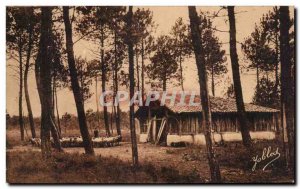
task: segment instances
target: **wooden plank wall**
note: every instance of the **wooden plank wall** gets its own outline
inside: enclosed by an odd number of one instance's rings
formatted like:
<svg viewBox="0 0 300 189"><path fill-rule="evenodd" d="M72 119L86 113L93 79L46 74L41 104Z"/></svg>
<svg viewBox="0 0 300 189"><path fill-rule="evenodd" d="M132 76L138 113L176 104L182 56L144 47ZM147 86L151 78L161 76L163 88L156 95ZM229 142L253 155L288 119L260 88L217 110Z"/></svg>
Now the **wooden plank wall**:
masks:
<svg viewBox="0 0 300 189"><path fill-rule="evenodd" d="M253 114L248 116L250 124L250 131L276 131L276 130L278 126L278 116L275 114L265 114L261 113L259 114ZM212 119L213 121L213 130L216 132L239 132L240 128L238 120L236 114L221 114L217 115L213 115ZM180 129L179 134L195 134L203 132L201 117L199 121L197 114L183 114L179 116L180 120Z"/></svg>
<svg viewBox="0 0 300 189"><path fill-rule="evenodd" d="M186 113L182 114L173 115L175 120L168 122L170 128L169 132L172 134L177 134L181 135L188 134L193 134L202 133L203 131L201 115L194 113ZM275 113L273 114L254 113L247 115L250 123L250 131L274 131L278 130L279 126L279 116ZM220 114L213 114L212 121L213 119L213 128L214 132L239 132L240 130L238 120L236 114L231 113L227 113L223 114L219 113ZM152 119L152 116L148 115L148 117L144 119L140 119L141 131L142 133L146 133L149 122L149 119Z"/></svg>

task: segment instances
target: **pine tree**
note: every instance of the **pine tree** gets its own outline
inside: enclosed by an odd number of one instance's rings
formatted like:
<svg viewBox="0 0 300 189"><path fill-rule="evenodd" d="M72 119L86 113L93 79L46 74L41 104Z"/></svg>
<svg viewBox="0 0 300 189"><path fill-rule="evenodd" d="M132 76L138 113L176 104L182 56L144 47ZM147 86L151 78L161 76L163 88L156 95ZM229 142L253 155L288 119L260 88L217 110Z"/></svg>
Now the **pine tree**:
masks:
<svg viewBox="0 0 300 189"><path fill-rule="evenodd" d="M80 130L83 139L83 143L85 150L86 154L94 155L94 151L90 135L89 134L87 126L83 100L82 101L82 96L79 84L77 77L77 73L75 60L73 47L72 32L72 27L69 16L69 7L65 6L63 8L63 15L65 27L66 39L66 48L67 52L68 62L70 73L72 88L75 100L77 111Z"/></svg>
<svg viewBox="0 0 300 189"><path fill-rule="evenodd" d="M179 17L176 21L174 26L172 28L171 33L172 43L172 47L174 51L174 55L176 56L176 61L179 62L179 66L180 82L181 87L182 91L184 91L184 87L183 83L184 79L183 74L183 66L182 64L186 57L190 55L192 50L191 41L189 34L188 27L188 25L183 23L183 21L182 17Z"/></svg>
<svg viewBox="0 0 300 189"><path fill-rule="evenodd" d="M24 131L23 108L23 88L24 88L26 104L27 105L28 115L30 126L32 138L36 137L35 129L32 112L30 98L28 90L28 77L32 59L35 54L34 52L37 46L37 42L39 33L38 29L38 19L39 15L35 12L33 7L7 7L7 17L6 30L7 44L9 55L9 59L15 60L20 64L16 67L18 68L19 88L19 122L21 134L21 140L24 140Z"/></svg>
<svg viewBox="0 0 300 189"><path fill-rule="evenodd" d="M246 114L244 103L242 90L240 77L239 68L238 58L236 46L236 31L234 7L232 6L228 6L227 8L228 12L230 31L229 29L230 35L230 54L232 71L233 75L234 89L235 93L236 103L238 118L242 136L243 143L246 147L251 149L252 145L251 137L249 131L249 123Z"/></svg>
<svg viewBox="0 0 300 189"><path fill-rule="evenodd" d="M178 78L179 78L178 69L178 65L176 61L174 49L172 47L172 42L170 37L165 35L162 35L157 38L155 46L155 51L154 55L150 58L151 62L152 63L147 66L147 73L149 78L154 81L158 81L158 83L154 83L154 82L151 83L153 87L157 87L162 88L163 92L167 90L167 83L171 81L171 79Z"/></svg>
<svg viewBox="0 0 300 189"><path fill-rule="evenodd" d="M36 61L36 72L37 84L41 105L41 146L42 152L44 156L49 156L51 151L50 132L51 132L55 145L58 150L62 151L61 145L59 139L59 135L54 122L53 114L52 93L51 77L53 54L53 49L54 45L52 25L53 24L52 19L52 7L41 7L41 31L39 43L39 47L37 56Z"/></svg>
<svg viewBox="0 0 300 189"><path fill-rule="evenodd" d="M206 76L205 64L205 60L202 46L202 42L201 31L199 28L199 21L198 16L196 11L196 7L189 6L189 13L191 32L193 46L195 55L198 74L199 79L200 91L202 111L203 122L205 129L204 134L205 132L205 137L207 153L211 176L211 180L216 183L221 182L221 178L219 166L217 159L216 159L214 150L212 144L212 132L211 134L212 126L212 122L210 106Z"/></svg>
<svg viewBox="0 0 300 189"><path fill-rule="evenodd" d="M290 24L289 7L285 6L281 6L279 9L280 15L280 51L281 73L281 112L283 128L286 128L287 134L288 143L288 147L285 149L288 153L288 157L286 157L288 160L288 165L290 168L294 168L295 160L295 129L294 122L295 116L294 118L295 101L293 93L292 78L292 71L291 73L292 66L290 49L290 45L289 32ZM286 119L284 122L284 118ZM284 125L286 122L286 126Z"/></svg>
<svg viewBox="0 0 300 189"><path fill-rule="evenodd" d="M132 32L133 30L132 25L132 21L133 15L132 6L129 6L129 9L126 20L127 22L126 27L127 25L126 32L127 37L126 41L128 46L129 67L130 89L130 98L131 100L134 94L134 85L135 87L134 80L134 60L133 41ZM139 165L138 156L138 151L136 137L135 125L134 114L134 106L132 103L130 106L130 131L131 135L132 151L132 155L133 165L135 169Z"/></svg>
<svg viewBox="0 0 300 189"><path fill-rule="evenodd" d="M215 79L216 77L221 75L227 73L226 62L225 50L221 50L221 44L219 39L215 34L215 29L214 31L212 24L212 20L208 19L204 14L199 16L200 21L201 19L200 26L201 34L203 39L202 42L203 49L205 60L206 69L207 73L211 76L211 87L212 95L215 96Z"/></svg>

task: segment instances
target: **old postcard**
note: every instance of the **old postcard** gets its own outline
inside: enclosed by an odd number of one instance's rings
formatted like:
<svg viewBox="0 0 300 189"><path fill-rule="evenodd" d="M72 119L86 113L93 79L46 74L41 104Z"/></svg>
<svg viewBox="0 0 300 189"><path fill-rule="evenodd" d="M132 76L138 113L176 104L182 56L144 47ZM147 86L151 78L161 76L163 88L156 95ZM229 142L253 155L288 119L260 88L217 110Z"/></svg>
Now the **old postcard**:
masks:
<svg viewBox="0 0 300 189"><path fill-rule="evenodd" d="M295 184L295 99L295 60L295 7L283 6L102 6L6 6L6 180L9 184L40 183L62 184L67 183L102 184L147 184L182 183L186 184L231 183L273 183Z"/></svg>

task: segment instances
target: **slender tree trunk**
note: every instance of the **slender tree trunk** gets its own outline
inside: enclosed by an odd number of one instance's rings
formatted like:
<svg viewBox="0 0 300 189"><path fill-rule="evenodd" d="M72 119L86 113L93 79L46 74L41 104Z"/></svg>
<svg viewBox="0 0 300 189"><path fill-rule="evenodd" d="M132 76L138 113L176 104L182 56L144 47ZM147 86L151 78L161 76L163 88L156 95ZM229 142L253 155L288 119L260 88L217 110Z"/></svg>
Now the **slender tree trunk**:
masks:
<svg viewBox="0 0 300 189"><path fill-rule="evenodd" d="M101 51L100 49L101 57L101 74L102 88L102 92L103 94L106 90L106 66L104 60L104 31L101 31L101 40L100 38L101 44ZM109 125L107 106L103 106L104 121L105 125L106 133L107 136L111 136ZM105 104L107 102L106 99L106 95L105 95L103 100Z"/></svg>
<svg viewBox="0 0 300 189"><path fill-rule="evenodd" d="M50 117L49 115L50 120L51 132L53 138L54 146L57 150L62 151L63 151L62 146L61 148L60 138L60 134L57 128L53 114Z"/></svg>
<svg viewBox="0 0 300 189"><path fill-rule="evenodd" d="M210 106L207 85L207 80L205 66L205 61L203 53L201 34L199 27L199 18L196 11L196 7L192 6L189 6L189 14L191 30L192 38L192 42L196 59L200 88L201 101L202 109L202 113L205 136L206 146L209 164L212 182L221 182L221 178L219 166L218 162L214 154L215 154L213 147L212 140L212 133L211 135L212 126Z"/></svg>
<svg viewBox="0 0 300 189"><path fill-rule="evenodd" d="M276 94L278 90L279 80L279 60L280 62L279 57L279 44L278 40L279 36L277 32L275 32L275 54L276 60L275 65L276 63L275 68L275 84L274 91ZM276 17L275 22L276 28L279 24L278 23L279 19L280 18ZM275 14L278 15L278 9L276 5L275 8Z"/></svg>
<svg viewBox="0 0 300 189"><path fill-rule="evenodd" d="M256 79L257 83L256 87L259 88L259 83L260 85L259 80L259 67L257 63L256 68L256 77L257 81Z"/></svg>
<svg viewBox="0 0 300 189"><path fill-rule="evenodd" d="M24 82L25 98L27 106L28 114L28 115L30 126L32 138L36 138L35 125L34 126L33 114L32 112L30 98L28 90L28 77L30 64L30 60L32 48L33 38L33 26L30 22L28 32L29 39L28 40L27 56L26 59L26 63L24 73Z"/></svg>
<svg viewBox="0 0 300 189"><path fill-rule="evenodd" d="M293 94L292 84L291 59L289 39L289 26L290 20L289 11L289 7L285 6L281 6L279 9L280 15L280 45L281 77L281 104L283 112L282 113L283 118L282 124L286 123L286 130L288 142L288 146L286 149L288 157L287 156L288 162L288 167L294 168L295 162L295 138L294 119L295 119L294 115L294 111L295 107L294 108L295 100Z"/></svg>
<svg viewBox="0 0 300 189"><path fill-rule="evenodd" d="M133 15L132 6L129 6L129 9L127 17L127 30L128 28L127 35L128 54L129 56L129 67L130 87L130 98L131 100L134 95L134 55L132 37L132 32L131 34L132 28L132 19ZM138 153L136 135L135 125L134 112L134 106L132 103L130 106L130 130L131 136L132 150L132 154L133 166L136 168L138 165Z"/></svg>
<svg viewBox="0 0 300 189"><path fill-rule="evenodd" d="M52 77L52 91L51 89L52 93L52 96L51 94L52 100L52 115L55 121L55 92L56 84L55 79L56 81L55 74L55 73L54 74ZM54 69L53 71L54 73L55 71Z"/></svg>
<svg viewBox="0 0 300 189"><path fill-rule="evenodd" d="M116 107L115 106L111 106L113 107L113 113L115 124L116 122L116 115L117 117Z"/></svg>
<svg viewBox="0 0 300 189"><path fill-rule="evenodd" d="M114 70L114 88L115 86L114 95L114 99L116 99L116 95L118 91L118 69L117 52L117 38L116 31L114 31L114 50L115 55ZM121 133L120 111L120 107L118 102L117 106L115 118L116 124L117 135L122 136Z"/></svg>
<svg viewBox="0 0 300 189"><path fill-rule="evenodd" d="M144 39L142 39L142 43L141 56L142 59L141 64L142 62L141 69L141 84L142 90L141 88L142 96L145 94L144 81L144 76L145 78L144 73Z"/></svg>
<svg viewBox="0 0 300 189"><path fill-rule="evenodd" d="M75 100L77 111L80 130L83 140L83 142L86 154L94 155L94 151L90 135L88 130L85 113L84 107L84 103L82 101L81 95L81 91L79 85L77 76L77 72L75 64L74 52L73 47L72 32L72 28L69 17L69 7L65 6L63 8L63 16L65 25L66 41L66 45L68 60L69 69L70 69L71 84Z"/></svg>
<svg viewBox="0 0 300 189"><path fill-rule="evenodd" d="M233 75L234 87L238 117L242 136L243 144L247 147L251 149L252 144L251 137L249 131L249 123L246 114L243 98L242 88L241 83L239 69L238 57L237 53L236 44L236 32L234 7L230 6L226 9L228 9L228 13L230 29L230 54L232 70Z"/></svg>
<svg viewBox="0 0 300 189"><path fill-rule="evenodd" d="M39 45L39 50L35 63L35 74L37 89L40 101L41 106L43 105L42 100L43 96L41 91L42 91L41 87L40 74L40 70L41 58L42 58L40 53L41 49L41 42ZM44 134L45 133L42 127L42 123L40 126L41 127L40 134L41 139ZM41 124L44 120L44 114L41 108ZM43 152L43 150L42 149L42 153L46 154L48 153ZM50 152L50 146L49 147L49 154ZM50 141L49 140L49 145L50 145Z"/></svg>
<svg viewBox="0 0 300 189"><path fill-rule="evenodd" d="M54 88L55 92L54 90L55 98L55 104L57 119L57 121L59 133L59 138L62 138L62 133L61 128L60 117L58 109L58 101L57 92L57 88L56 87Z"/></svg>
<svg viewBox="0 0 300 189"><path fill-rule="evenodd" d="M117 131L118 135L122 136L121 127L121 111L119 103L117 106L116 112L117 110L116 114L117 114L116 123L117 127L116 125L117 128Z"/></svg>
<svg viewBox="0 0 300 189"><path fill-rule="evenodd" d="M35 63L35 76L37 88L40 101L41 104L42 102L41 103L42 96L41 91L40 72L41 57L38 53ZM41 119L42 117L42 112L41 114ZM38 45L41 46L41 44ZM40 49L39 50L40 52Z"/></svg>
<svg viewBox="0 0 300 189"><path fill-rule="evenodd" d="M34 122L33 115L31 107L31 105L28 89L28 85L27 81L28 75L27 76L28 72L28 70L27 72L25 67L24 77L24 81L25 97L26 103L27 105L28 115L30 126L31 134L32 138L36 138L36 134Z"/></svg>
<svg viewBox="0 0 300 189"><path fill-rule="evenodd" d="M140 81L139 70L138 55L138 49L137 48L138 48L136 44L136 65L137 67L136 66L137 80L137 89L139 92L140 88Z"/></svg>
<svg viewBox="0 0 300 189"><path fill-rule="evenodd" d="M114 106L111 106L111 110L110 119L110 127L111 133L113 136L113 120L114 110Z"/></svg>
<svg viewBox="0 0 300 189"><path fill-rule="evenodd" d="M51 121L53 124L51 130L52 136L55 142L55 143L59 150L61 150L60 146L61 145L57 143L61 142L58 140L61 138L61 134L57 125L55 121L55 110L56 106L55 101L56 82L56 77L54 72L54 75L52 77L53 81L52 83L52 87L51 100L52 98L51 105L52 105L51 108L52 112L50 113L52 113L51 117Z"/></svg>
<svg viewBox="0 0 300 189"><path fill-rule="evenodd" d="M276 63L275 68L275 87L274 87L276 91L274 92L277 92L279 83L279 76L278 72L279 68L279 55L278 40L278 36L276 33L276 40L275 49L276 53L275 51L276 56L276 60L275 65Z"/></svg>
<svg viewBox="0 0 300 189"><path fill-rule="evenodd" d="M115 111L113 110L115 110L115 106L113 104L111 107L110 122L111 132L112 136L114 134L113 131L113 124L115 119L116 119L115 115ZM113 94L113 99L115 99L115 83L113 80L112 84ZM115 75L114 77L115 73L113 69L112 71L112 77L114 81ZM112 65L113 68L114 69L115 64Z"/></svg>
<svg viewBox="0 0 300 189"><path fill-rule="evenodd" d="M96 115L98 126L97 127L98 129L100 125L99 110L99 103L98 88L98 83L97 74L95 77L96 88L95 86L96 101L96 105L97 115Z"/></svg>
<svg viewBox="0 0 300 189"><path fill-rule="evenodd" d="M215 90L214 77L214 71L213 62L211 65L211 71L212 69L211 74L211 79L212 79L211 83L212 91L212 95L215 96Z"/></svg>
<svg viewBox="0 0 300 189"><path fill-rule="evenodd" d="M21 137L21 141L24 141L24 124L22 108L23 89L23 69L22 52L22 46L20 43L19 48L19 122Z"/></svg>

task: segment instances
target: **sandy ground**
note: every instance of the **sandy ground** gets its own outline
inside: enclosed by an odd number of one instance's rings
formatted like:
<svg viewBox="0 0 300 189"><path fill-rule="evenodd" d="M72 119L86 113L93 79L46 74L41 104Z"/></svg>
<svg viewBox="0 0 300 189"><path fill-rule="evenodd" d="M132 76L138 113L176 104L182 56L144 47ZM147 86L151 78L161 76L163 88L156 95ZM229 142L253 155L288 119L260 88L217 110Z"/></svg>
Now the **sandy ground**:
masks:
<svg viewBox="0 0 300 189"><path fill-rule="evenodd" d="M139 160L141 164L147 163L151 163L157 167L171 167L176 169L183 173L189 173L193 171L193 170L198 172L202 178L209 178L209 168L205 151L204 146L199 159L199 155L197 160L187 160L187 154L190 154L191 149L184 147L167 147L157 146L153 144L145 143L138 143L138 150ZM131 149L131 144L128 142L122 142L120 146L116 146L107 148L94 148L96 154L105 157L115 157L123 161L131 163L132 162ZM19 130L14 129L12 130L7 130L7 138L13 145L13 149L7 149L7 151L20 151L29 150L40 151L40 149L36 147L32 147L28 142L26 145L21 145L19 139ZM78 152L79 153L84 153L84 148L64 148L65 152L72 153Z"/></svg>
<svg viewBox="0 0 300 189"><path fill-rule="evenodd" d="M141 164L145 164L150 163L157 167L170 167L174 168L178 170L182 173L191 173L192 171L196 171L201 174L200 177L207 179L209 178L209 169L206 158L207 159L205 154L201 154L202 158L195 160L189 159L186 151L189 149L185 147L178 148L172 147L165 147L157 146L153 144L143 143L138 145L138 150L139 160ZM118 146L106 148L95 148L95 153L104 157L114 157L120 159L125 162L131 163L132 159L131 152L131 144L126 142L125 142ZM19 145L7 150L8 151L20 151L29 150L40 151L40 149L36 147L32 147L31 145L27 145L23 146ZM80 153L84 153L84 148L64 148L65 152L69 153L73 153L77 152Z"/></svg>
<svg viewBox="0 0 300 189"><path fill-rule="evenodd" d="M205 147L206 146L188 147L167 147L157 146L153 144L145 143L138 143L138 149L139 161L141 165L151 164L158 168L167 167L171 167L179 171L179 173L186 175L194 172L198 173L200 177L208 181L210 177L209 169ZM117 158L121 160L130 164L132 163L131 148L131 144L128 142L122 142L120 146L109 147L103 148L94 148L96 155L100 155L103 157L112 157ZM256 176L250 171L245 172L242 168L223 166L221 164L221 175L233 181L247 182L250 177ZM7 152L14 151L20 152L30 150L37 151L41 150L37 147L33 147L27 142L24 144L20 143L18 130L11 130L7 132L7 140L14 148L7 148ZM272 182L291 182L291 178L288 174L285 178L285 176L275 176L272 172L271 177ZM64 151L68 153L84 153L84 148L64 148ZM260 181L259 177L257 177L261 174L265 175L265 172L257 172L256 180L254 181ZM234 147L232 152L235 153Z"/></svg>

